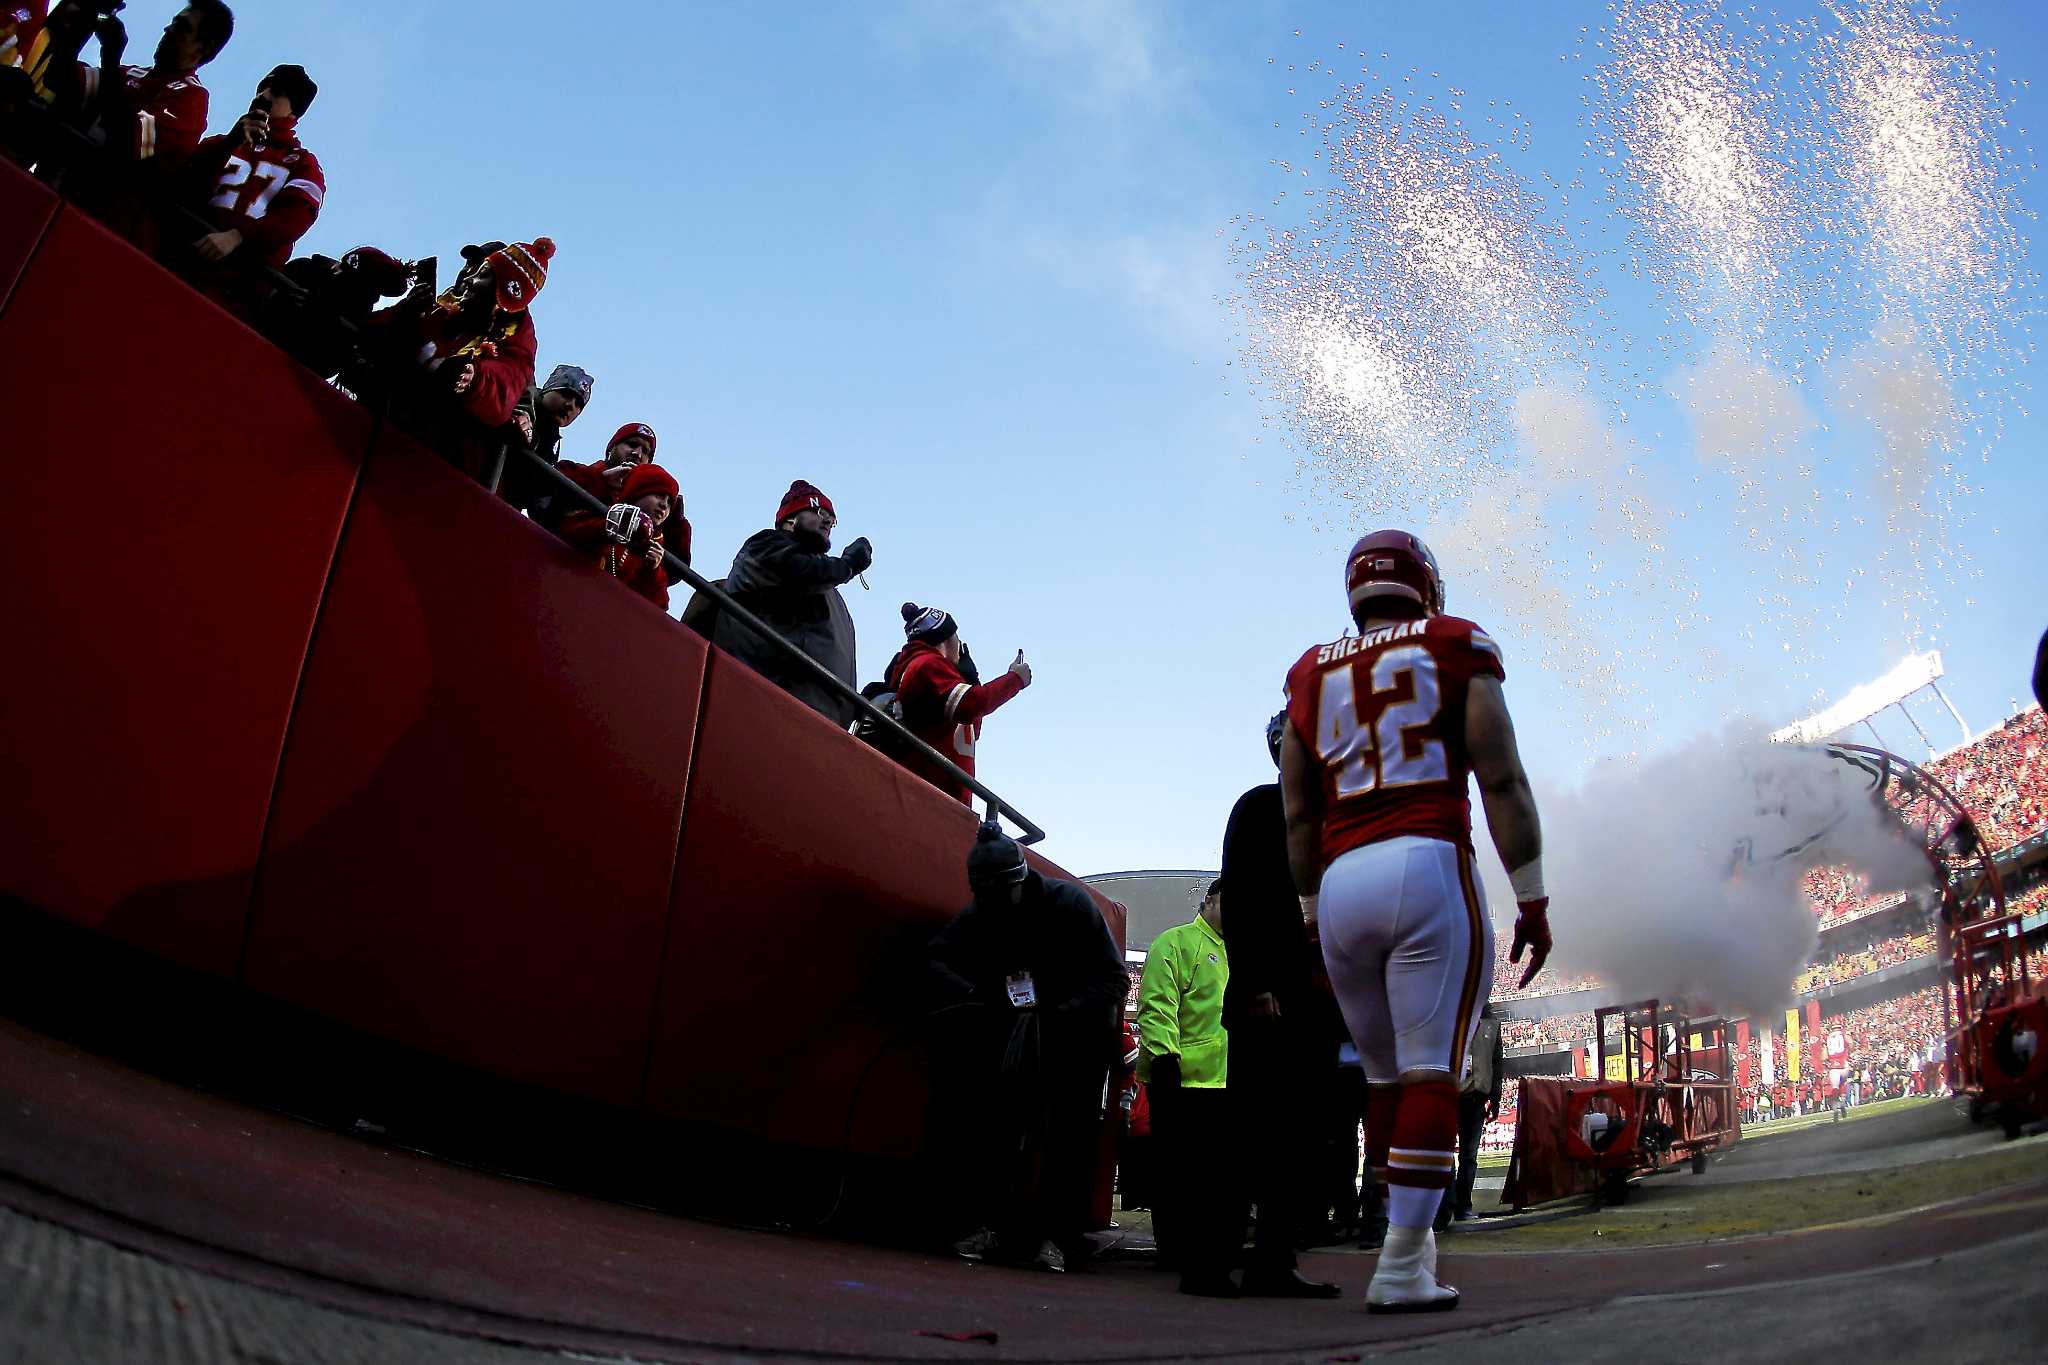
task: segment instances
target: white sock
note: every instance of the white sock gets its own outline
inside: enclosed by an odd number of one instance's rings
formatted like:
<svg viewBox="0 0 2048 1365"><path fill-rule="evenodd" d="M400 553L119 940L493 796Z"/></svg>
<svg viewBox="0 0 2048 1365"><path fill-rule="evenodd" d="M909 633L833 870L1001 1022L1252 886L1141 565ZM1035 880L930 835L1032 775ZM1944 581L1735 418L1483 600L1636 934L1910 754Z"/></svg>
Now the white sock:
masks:
<svg viewBox="0 0 2048 1365"><path fill-rule="evenodd" d="M1432 1224L1444 1192L1440 1189L1396 1184L1389 1186L1387 1204L1389 1224L1412 1228L1427 1228Z"/></svg>
<svg viewBox="0 0 2048 1365"><path fill-rule="evenodd" d="M1379 1265L1390 1267L1405 1264L1416 1259L1422 1254L1428 1229L1402 1226L1390 1223L1382 1247Z"/></svg>

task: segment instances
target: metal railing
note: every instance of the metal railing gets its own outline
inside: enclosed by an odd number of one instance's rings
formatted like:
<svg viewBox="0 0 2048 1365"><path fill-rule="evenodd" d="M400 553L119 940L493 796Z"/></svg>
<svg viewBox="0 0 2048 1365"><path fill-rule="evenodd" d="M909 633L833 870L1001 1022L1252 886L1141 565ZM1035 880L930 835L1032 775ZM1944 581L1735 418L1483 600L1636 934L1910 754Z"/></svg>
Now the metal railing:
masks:
<svg viewBox="0 0 2048 1365"><path fill-rule="evenodd" d="M714 580L707 579L665 547L661 557L672 581L680 581L709 596L721 611L770 642L813 680L821 682L859 713L881 725L920 756L932 762L985 800L989 817L1005 816L1024 832L1020 842L1031 845L1045 838L1043 830L1008 802L880 708L749 610ZM522 456L580 501L584 507L602 518L609 506L559 469L556 465L523 444L505 442L498 457L499 466L512 455Z"/></svg>
<svg viewBox="0 0 2048 1365"><path fill-rule="evenodd" d="M1018 842L1032 845L1045 839L1044 831L1012 805L760 619L716 582L708 580L664 547L662 559L672 581L680 581L705 594L725 613L769 642L814 681L820 682L911 750L984 799L988 820L1006 817L1023 832ZM52 133L62 145L62 161L111 159L109 152L76 128L40 106L26 106L21 112L39 124L39 145L48 150ZM503 442L485 479L485 487L494 494L507 459L514 453L522 456L602 518L609 506L561 471L555 464L520 442ZM304 301L308 296L293 280L264 263L244 269ZM202 232L214 231L214 224L182 205L159 202L152 207L174 213ZM332 318L352 338L359 331L344 317ZM388 388L384 403L373 409L381 420L388 420ZM63 185L49 185L62 197Z"/></svg>

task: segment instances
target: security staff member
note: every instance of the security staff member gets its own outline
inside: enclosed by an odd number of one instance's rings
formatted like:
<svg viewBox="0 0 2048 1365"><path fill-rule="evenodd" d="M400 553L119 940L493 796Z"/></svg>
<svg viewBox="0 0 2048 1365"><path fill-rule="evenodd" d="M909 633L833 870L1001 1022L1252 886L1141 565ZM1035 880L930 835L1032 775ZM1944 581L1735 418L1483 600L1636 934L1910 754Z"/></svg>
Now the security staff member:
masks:
<svg viewBox="0 0 2048 1365"><path fill-rule="evenodd" d="M1105 1082L1118 1042L1118 1018L1129 986L1128 970L1095 901L1077 885L1044 877L1027 866L1022 850L993 824L983 824L966 862L973 902L931 941L928 960L945 1006L960 1005L937 1016L934 1063L939 1080L953 1082L959 1129L953 1136L957 1195L983 1227L955 1248L966 1258L1026 1262L1057 1272L1088 1249L1083 1236L1095 1171Z"/></svg>
<svg viewBox="0 0 2048 1365"><path fill-rule="evenodd" d="M1324 1137L1317 1127L1332 1080L1330 1062L1346 1035L1332 996L1312 988L1311 969L1321 958L1309 942L1286 852L1285 812L1279 785L1275 782L1248 790L1235 804L1226 827L1222 856L1223 931L1234 966L1224 1004L1224 1021L1231 1039L1230 1091L1240 1220L1256 1202L1259 1222L1242 1289L1251 1296L1330 1298L1340 1294L1337 1285L1309 1280L1298 1272L1295 1248L1306 1223ZM1266 725L1267 749L1277 765L1285 712Z"/></svg>
<svg viewBox="0 0 2048 1365"><path fill-rule="evenodd" d="M1222 1006L1230 968L1221 932L1220 880L1211 885L1195 919L1162 932L1149 947L1139 989L1140 1078L1149 1084L1153 1129L1163 1167L1155 1200L1155 1237L1163 1257L1177 1258L1182 1272L1180 1291L1189 1294L1235 1298L1239 1290L1229 1274L1244 1223L1230 1196L1229 1116L1225 1091L1229 1046L1222 1022Z"/></svg>

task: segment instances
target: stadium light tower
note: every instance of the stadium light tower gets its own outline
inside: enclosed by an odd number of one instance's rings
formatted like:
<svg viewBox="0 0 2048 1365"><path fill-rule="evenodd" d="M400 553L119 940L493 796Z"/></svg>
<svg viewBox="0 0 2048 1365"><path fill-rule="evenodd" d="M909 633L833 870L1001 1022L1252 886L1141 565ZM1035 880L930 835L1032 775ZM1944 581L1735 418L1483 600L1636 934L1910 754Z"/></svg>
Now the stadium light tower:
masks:
<svg viewBox="0 0 2048 1365"><path fill-rule="evenodd" d="M1964 718L1938 684L1945 671L1938 650L1909 656L1879 678L1851 689L1841 700L1772 734L1773 741L1789 743L1816 743L1842 734L1859 725L1871 733L1880 749L1890 748L1873 722L1877 716L1892 709L1903 715L1932 757L1941 752L1906 704L1914 696L1932 692L1957 725L1962 745L1976 738Z"/></svg>

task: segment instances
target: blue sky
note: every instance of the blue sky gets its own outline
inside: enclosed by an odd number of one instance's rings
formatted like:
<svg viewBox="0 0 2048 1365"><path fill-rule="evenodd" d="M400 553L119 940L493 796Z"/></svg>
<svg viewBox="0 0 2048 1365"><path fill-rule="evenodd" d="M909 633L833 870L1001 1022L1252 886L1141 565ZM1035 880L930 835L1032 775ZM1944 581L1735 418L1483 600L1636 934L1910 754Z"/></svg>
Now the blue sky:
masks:
<svg viewBox="0 0 2048 1365"><path fill-rule="evenodd" d="M597 374L596 400L566 441L585 460L622 421L651 422L695 522L698 567L718 573L795 476L815 481L838 502L842 537L874 540L873 591L850 586L864 676L876 675L900 640L899 602L947 606L989 671L1025 648L1038 683L990 721L980 760L984 778L1051 831L1046 851L1075 872L1214 864L1224 816L1240 790L1270 776L1260 735L1293 658L1346 625L1338 579L1354 523L1296 477L1287 422L1247 384L1230 249L1244 215L1272 214L1302 115L1333 82L1285 67L1363 52L1392 84L1513 102L1530 130L1514 169L1567 182L1583 162L1581 31L1608 23L1606 5L901 3L733 6L313 3L241 8L234 44L205 74L221 126L272 63L302 61L322 86L302 132L329 175L327 206L303 249L338 252L363 242L450 261L463 242L550 234L560 250L536 313L543 367L568 360ZM1592 395L1678 518L1671 539L1711 618L1673 646L1668 583L1602 607L1593 640L1632 686L1600 715L1574 680L1545 669L1526 603L1476 593L1471 566L1445 556L1454 606L1503 640L1526 759L1541 784L1570 785L1601 755L1661 747L1746 713L1781 721L1883 670L1918 638L1946 651L1951 695L1980 728L2023 696L2042 609L2040 422L2013 409L1996 447L1971 452L1967 575L1943 584L1917 627L1867 589L1826 595L1827 638L1789 640L1796 614L1761 611L1733 488L1701 465L1685 420L1660 394L1680 361L1653 357L1635 395ZM1996 50L2001 81L2040 73L2048 40L2032 6L1957 4L1956 31ZM1869 435L1837 422L1815 437L1822 500L1849 497ZM1605 320L1626 337L1669 333L1662 306L1607 262ZM2014 87L2014 146L2038 119L2040 94ZM1875 552L1867 529L1842 532L1841 564ZM130 29L152 32L156 16L130 8Z"/></svg>

